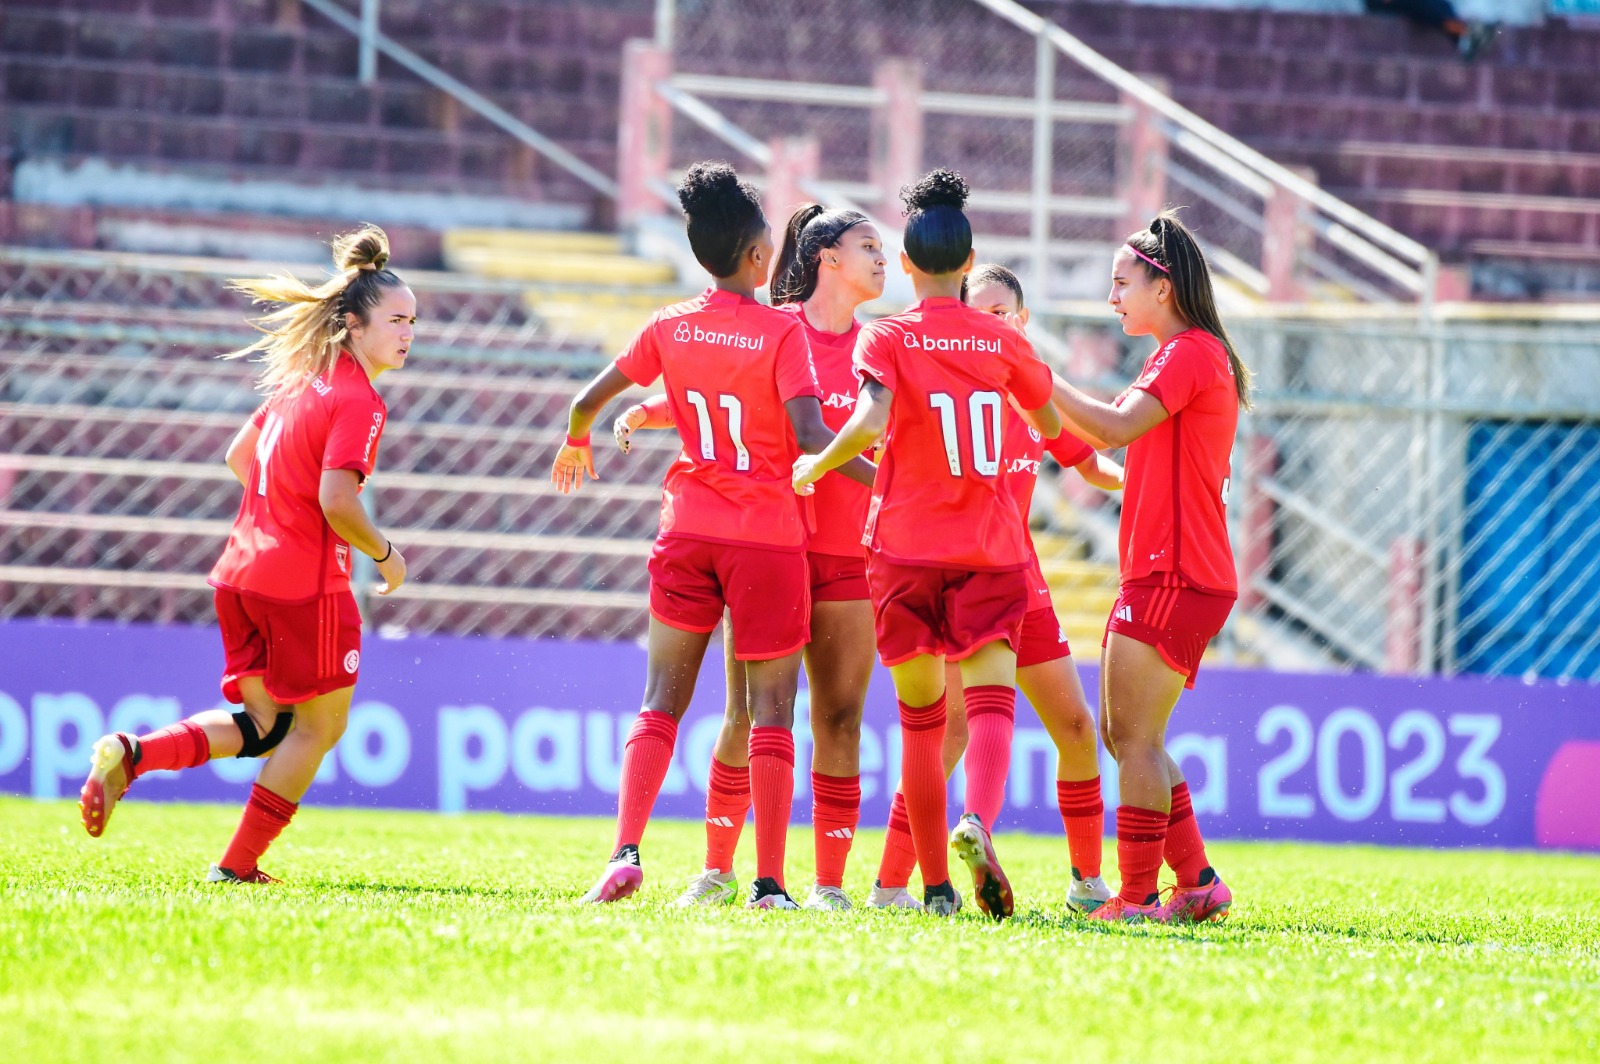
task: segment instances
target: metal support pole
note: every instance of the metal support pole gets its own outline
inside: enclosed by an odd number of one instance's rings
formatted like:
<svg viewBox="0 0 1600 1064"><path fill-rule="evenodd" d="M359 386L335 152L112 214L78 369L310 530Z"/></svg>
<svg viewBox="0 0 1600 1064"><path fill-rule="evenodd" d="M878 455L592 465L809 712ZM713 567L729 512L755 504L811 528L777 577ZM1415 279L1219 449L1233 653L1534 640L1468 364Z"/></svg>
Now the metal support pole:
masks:
<svg viewBox="0 0 1600 1064"><path fill-rule="evenodd" d="M1042 304L1048 297L1047 284L1052 223L1049 203L1052 190L1054 81L1056 49L1047 32L1043 29L1036 35L1036 62L1035 109L1033 135L1032 202L1031 236L1032 240L1032 297L1036 304Z"/></svg>
<svg viewBox="0 0 1600 1064"><path fill-rule="evenodd" d="M375 82L377 74L377 54L376 41L379 31L379 12L380 0L361 0L360 13L360 33L358 79L361 84L370 85Z"/></svg>
<svg viewBox="0 0 1600 1064"><path fill-rule="evenodd" d="M655 41L656 47L670 54L674 43L675 17L676 0L656 0L655 9Z"/></svg>

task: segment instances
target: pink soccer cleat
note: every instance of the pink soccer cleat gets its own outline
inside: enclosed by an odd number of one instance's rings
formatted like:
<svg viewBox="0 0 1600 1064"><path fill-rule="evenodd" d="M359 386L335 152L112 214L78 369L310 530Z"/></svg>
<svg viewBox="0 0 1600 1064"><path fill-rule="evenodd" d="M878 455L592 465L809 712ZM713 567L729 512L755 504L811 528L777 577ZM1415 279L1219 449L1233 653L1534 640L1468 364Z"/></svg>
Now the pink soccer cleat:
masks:
<svg viewBox="0 0 1600 1064"><path fill-rule="evenodd" d="M1172 886L1155 919L1165 923L1188 923L1219 922L1226 919L1231 906L1232 896L1230 890L1211 868L1207 867L1200 874L1201 885L1190 887Z"/></svg>
<svg viewBox="0 0 1600 1064"><path fill-rule="evenodd" d="M622 900L634 894L642 884L643 876L637 845L625 844L614 853L598 882L579 899L580 904L608 903Z"/></svg>
<svg viewBox="0 0 1600 1064"><path fill-rule="evenodd" d="M1118 894L1091 911L1083 914L1084 918L1091 921L1135 923L1156 919L1161 907L1152 903L1148 905L1129 903Z"/></svg>
<svg viewBox="0 0 1600 1064"><path fill-rule="evenodd" d="M980 909L998 922L1013 914L1013 896L1009 882L999 864L989 833L975 814L965 814L951 835L950 846L968 866L974 881L974 890Z"/></svg>
<svg viewBox="0 0 1600 1064"><path fill-rule="evenodd" d="M101 837L117 803L126 793L133 779L133 764L134 740L123 732L104 736L95 743L91 757L91 771L80 792L80 817L85 828L92 837Z"/></svg>

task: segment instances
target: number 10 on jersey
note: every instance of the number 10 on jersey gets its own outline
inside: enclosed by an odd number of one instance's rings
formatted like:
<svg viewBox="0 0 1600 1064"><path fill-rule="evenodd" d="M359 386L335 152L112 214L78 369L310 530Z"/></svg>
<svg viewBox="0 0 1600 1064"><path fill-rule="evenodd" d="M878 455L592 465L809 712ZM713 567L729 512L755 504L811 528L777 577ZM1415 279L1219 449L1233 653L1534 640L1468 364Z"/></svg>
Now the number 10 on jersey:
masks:
<svg viewBox="0 0 1600 1064"><path fill-rule="evenodd" d="M972 470L980 476L997 476L999 471L1002 433L1002 397L995 391L979 391L971 394L967 403L971 438ZM963 476L959 429L955 399L947 393L934 392L929 394L930 407L938 413L945 451L951 475L957 477Z"/></svg>

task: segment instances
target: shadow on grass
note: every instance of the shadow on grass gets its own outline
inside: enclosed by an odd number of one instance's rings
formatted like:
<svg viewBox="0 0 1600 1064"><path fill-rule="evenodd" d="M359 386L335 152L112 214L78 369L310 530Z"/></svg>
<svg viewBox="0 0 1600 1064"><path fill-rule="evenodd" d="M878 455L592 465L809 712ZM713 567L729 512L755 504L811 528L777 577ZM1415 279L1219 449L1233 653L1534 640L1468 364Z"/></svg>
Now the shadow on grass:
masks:
<svg viewBox="0 0 1600 1064"><path fill-rule="evenodd" d="M1381 943L1406 943L1456 946L1485 944L1497 940L1466 933L1461 929L1439 929L1390 923L1361 926L1345 920L1323 920L1308 918L1259 921L1235 918L1219 923L1166 925L1150 923L1116 923L1089 921L1075 914L1034 910L1018 911L1011 921L1021 926L1053 931L1158 938L1164 942L1190 942L1200 945L1265 941L1286 934L1364 940Z"/></svg>

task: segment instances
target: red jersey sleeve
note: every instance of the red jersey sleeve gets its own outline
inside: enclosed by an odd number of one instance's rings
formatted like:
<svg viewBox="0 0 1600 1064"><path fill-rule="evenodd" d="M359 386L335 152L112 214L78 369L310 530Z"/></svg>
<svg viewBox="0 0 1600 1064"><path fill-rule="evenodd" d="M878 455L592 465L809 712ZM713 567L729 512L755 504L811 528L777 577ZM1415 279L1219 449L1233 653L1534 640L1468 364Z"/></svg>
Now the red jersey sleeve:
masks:
<svg viewBox="0 0 1600 1064"><path fill-rule="evenodd" d="M655 335L659 313L652 316L623 352L615 359L614 364L625 376L638 385L647 387L655 382L662 374L662 363L659 349L656 343Z"/></svg>
<svg viewBox="0 0 1600 1064"><path fill-rule="evenodd" d="M269 402L263 402L253 413L249 419L249 424L258 429L263 428L268 412Z"/></svg>
<svg viewBox="0 0 1600 1064"><path fill-rule="evenodd" d="M898 390L898 378L895 366L893 338L889 330L872 323L861 329L852 359L852 370L860 383L869 378L874 379L891 393Z"/></svg>
<svg viewBox="0 0 1600 1064"><path fill-rule="evenodd" d="M1064 430L1056 438L1045 441L1045 450L1064 468L1073 468L1094 454L1094 450L1089 444Z"/></svg>
<svg viewBox="0 0 1600 1064"><path fill-rule="evenodd" d="M1132 388L1146 391L1160 402L1169 415L1176 414L1185 407L1202 391L1216 382L1217 372L1215 364L1200 345L1186 337L1181 336L1171 341Z"/></svg>
<svg viewBox="0 0 1600 1064"><path fill-rule="evenodd" d="M364 397L342 396L332 413L322 465L322 470L349 469L356 471L363 480L370 476L375 466L379 442L386 419L386 408L374 393Z"/></svg>
<svg viewBox="0 0 1600 1064"><path fill-rule="evenodd" d="M1035 355L1031 344L1019 333L1015 338L1015 346L1011 377L1006 387L1023 409L1031 411L1042 408L1049 403L1053 392L1053 379L1049 367Z"/></svg>
<svg viewBox="0 0 1600 1064"><path fill-rule="evenodd" d="M802 327L796 322L779 340L775 356L775 377L780 400L785 403L796 398L807 396L820 398L821 394L807 341Z"/></svg>
<svg viewBox="0 0 1600 1064"><path fill-rule="evenodd" d="M663 393L652 397L639 404L646 413L646 419L641 428L676 428L676 422L672 414L667 394Z"/></svg>

